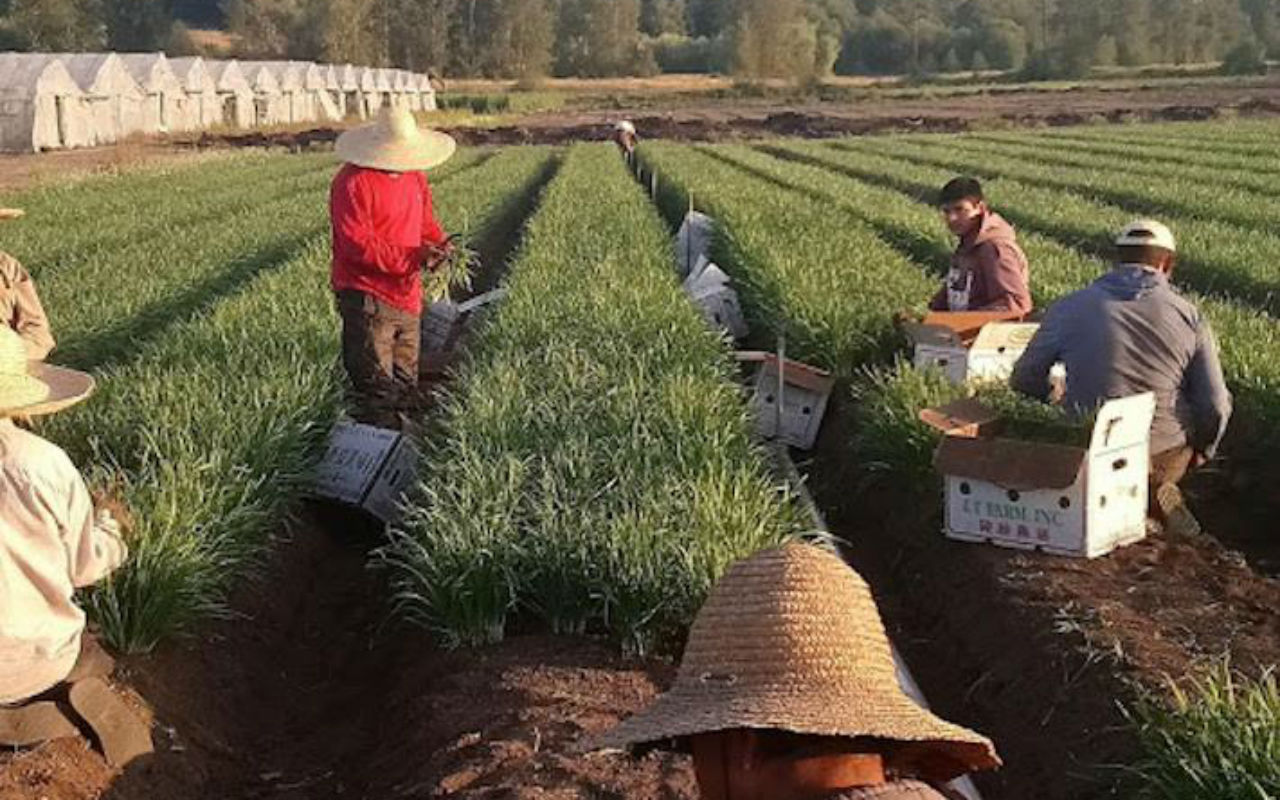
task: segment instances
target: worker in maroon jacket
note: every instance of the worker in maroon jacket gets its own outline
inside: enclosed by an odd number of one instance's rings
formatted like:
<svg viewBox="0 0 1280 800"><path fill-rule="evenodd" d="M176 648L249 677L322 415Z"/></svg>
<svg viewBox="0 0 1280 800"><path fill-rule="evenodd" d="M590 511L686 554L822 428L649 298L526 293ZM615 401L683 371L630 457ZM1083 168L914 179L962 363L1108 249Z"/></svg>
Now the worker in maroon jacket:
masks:
<svg viewBox="0 0 1280 800"><path fill-rule="evenodd" d="M988 207L980 183L974 178L956 178L943 187L939 200L939 207L950 230L960 241L944 285L930 303L930 310L944 312L1011 312L1021 315L1029 314L1033 308L1029 287L1029 269L1026 257L1016 240L1016 233L1010 224Z"/></svg>
<svg viewBox="0 0 1280 800"><path fill-rule="evenodd" d="M338 155L346 162L332 184L330 202L333 244L331 281L343 325L342 357L352 385L355 417L361 421L394 428L417 386L422 304L422 268L435 263L450 248L447 237L434 217L431 190L423 171L444 163L457 148L453 139L443 133L420 129L407 108L385 107L377 123L344 133L335 144Z"/></svg>

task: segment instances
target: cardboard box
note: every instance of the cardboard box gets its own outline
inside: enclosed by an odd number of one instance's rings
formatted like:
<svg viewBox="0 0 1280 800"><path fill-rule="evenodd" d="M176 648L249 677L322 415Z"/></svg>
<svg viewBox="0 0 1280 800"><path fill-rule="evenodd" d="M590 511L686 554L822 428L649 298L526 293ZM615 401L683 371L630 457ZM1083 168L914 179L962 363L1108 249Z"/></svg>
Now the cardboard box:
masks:
<svg viewBox="0 0 1280 800"><path fill-rule="evenodd" d="M446 353L452 350L470 315L506 297L507 291L504 287L475 297L462 303L456 303L451 300L436 301L429 306L421 324L421 351L424 356L434 356Z"/></svg>
<svg viewBox="0 0 1280 800"><path fill-rule="evenodd" d="M749 332L736 291L732 288L730 279L717 265L704 259L684 283L683 288L702 313L709 326L728 335L735 341L743 340Z"/></svg>
<svg viewBox="0 0 1280 800"><path fill-rule="evenodd" d="M914 347L914 364L918 369L936 368L941 370L953 384L997 380L1006 380L1038 329L1038 324L1010 321L1009 314L935 313L928 315L922 323L909 323L903 328Z"/></svg>
<svg viewBox="0 0 1280 800"><path fill-rule="evenodd" d="M921 418L948 433L935 455L935 465L945 480L945 533L949 538L1086 558L1096 557L1145 538L1148 501L1149 440L1155 405L1154 395L1148 393L1108 402L1099 409L1088 449L995 437L990 411L984 418L972 401L923 412Z"/></svg>
<svg viewBox="0 0 1280 800"><path fill-rule="evenodd" d="M777 355L751 352L737 354L740 361L761 363L755 378L752 396L752 407L759 435L766 440L778 439L789 446L809 451L815 444L835 382L830 373L802 363L788 360L784 363L783 375L785 391L781 406L781 432L778 428L779 422L778 388L779 384L778 360Z"/></svg>
<svg viewBox="0 0 1280 800"><path fill-rule="evenodd" d="M387 523L394 523L399 517L399 504L415 478L418 454L411 440L398 432L348 421L341 421L333 428L326 453L317 469L313 485L315 495L362 508Z"/></svg>

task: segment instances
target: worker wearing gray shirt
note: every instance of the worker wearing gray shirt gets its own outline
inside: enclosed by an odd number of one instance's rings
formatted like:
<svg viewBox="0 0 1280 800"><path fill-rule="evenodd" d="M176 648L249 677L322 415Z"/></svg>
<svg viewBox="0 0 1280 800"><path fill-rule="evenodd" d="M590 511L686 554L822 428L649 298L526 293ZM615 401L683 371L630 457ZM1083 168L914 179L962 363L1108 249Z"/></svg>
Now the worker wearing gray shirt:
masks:
<svg viewBox="0 0 1280 800"><path fill-rule="evenodd" d="M1126 227L1117 237L1117 265L1091 285L1051 306L1039 331L1013 371L1012 386L1021 393L1047 401L1051 394L1049 371L1058 362L1065 364L1068 380L1063 404L1079 411L1091 411L1107 400L1147 392L1155 393L1156 409L1151 436L1152 514L1174 532L1197 533L1198 527L1184 505L1177 484L1189 470L1212 459L1225 433L1232 408L1232 398L1225 384L1216 343L1207 321L1169 283L1176 262L1176 242L1170 229L1157 221L1139 220Z"/></svg>

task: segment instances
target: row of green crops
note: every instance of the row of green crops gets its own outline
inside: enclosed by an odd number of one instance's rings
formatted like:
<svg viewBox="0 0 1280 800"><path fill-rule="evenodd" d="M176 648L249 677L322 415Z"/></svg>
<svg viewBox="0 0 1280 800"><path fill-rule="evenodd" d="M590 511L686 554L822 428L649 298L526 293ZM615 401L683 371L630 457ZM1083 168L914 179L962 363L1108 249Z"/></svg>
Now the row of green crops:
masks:
<svg viewBox="0 0 1280 800"><path fill-rule="evenodd" d="M162 637L187 631L200 619L223 612L229 586L257 564L292 503L305 492L311 470L340 407L341 374L337 367L337 323L328 286L327 180L338 165L329 159L310 165L318 178L305 186L291 186L289 200L266 199L225 235L243 245L238 228L265 216L264 229L295 242L287 255L259 266L232 292L181 319L168 320L149 338L134 343L121 363L96 370L100 390L88 403L42 422L40 432L66 448L85 469L93 485L111 487L130 509L135 523L129 533L132 555L123 570L87 595L90 612L113 647L133 651L150 649ZM466 154L437 180L437 198L447 227L475 221L475 233L515 195L535 186L549 153L531 148L497 155L470 173L471 180L450 179L475 159ZM164 293L151 284L175 285L185 266L182 258L169 255L198 237L218 239L218 230L173 232L163 223L146 233L153 245L155 271L140 261L117 261L116 278L137 293L155 297L162 310ZM198 186L204 167L171 175L170 181ZM85 335L74 328L64 339L72 352ZM97 294L93 282L80 286L80 305ZM68 276L96 280L88 270ZM199 203L197 191L186 196Z"/></svg>
<svg viewBox="0 0 1280 800"><path fill-rule="evenodd" d="M453 646L499 640L514 616L531 616L560 632L607 631L631 651L644 652L678 637L725 566L798 530L795 511L767 476L726 348L684 297L673 274L673 255L666 229L609 145L579 145L572 150L529 225L509 286L510 294L472 344L472 358L460 371L440 419L423 438L424 464L409 513L382 556L392 570L400 608Z"/></svg>
<svg viewBox="0 0 1280 800"><path fill-rule="evenodd" d="M884 171L924 192L913 174L931 169L975 173L982 177L1011 181L1036 190L1036 198L1066 204L1084 201L1097 209L1092 216L1070 220L1077 224L1066 228L1065 219L1058 222L1061 232L1094 253L1105 254L1115 230L1126 220L1152 211L1140 205L1112 204L1080 185L1065 186L1067 169L1043 164L1027 158L1017 159L986 153L971 153L963 146L940 140L931 142L844 142L835 147L857 153L843 165L855 169L875 169L883 174L873 179L885 181ZM1276 298L1280 278L1273 266L1280 257L1280 238L1270 229L1247 228L1214 220L1216 206L1205 206L1198 214L1160 215L1179 235L1183 279L1202 292L1226 293L1270 311L1280 310ZM1254 200L1254 205L1270 205L1271 201ZM937 187L926 189L931 195Z"/></svg>
<svg viewBox="0 0 1280 800"><path fill-rule="evenodd" d="M788 143L760 146L677 147L645 145L642 157L661 172L661 181L678 183L677 194L693 191L697 205L718 216L730 243L743 234L737 227L748 220L760 227L750 235L761 238L794 236L790 228L827 230L838 224L872 231L916 271L942 273L953 247L929 198L954 171L886 157L879 150L901 152L895 138L853 152L823 145ZM1156 699L1140 707L1134 718L1147 755L1134 769L1145 797L1271 797L1277 792L1275 761L1277 705L1274 679L1235 683L1226 671L1209 676L1169 704ZM1093 280L1107 265L1088 254L1102 249L1089 246L1133 215L1086 198L1003 179L990 184L997 208L1022 225L1020 237L1033 265L1036 301L1042 305ZM937 436L917 420L919 409L957 396L958 391L937 374L881 363L854 375L851 386L857 402L854 453L863 466L892 473L895 483L933 492L937 480L930 463ZM1273 447L1280 415L1275 398L1280 387L1280 346L1273 317L1223 300L1195 296L1220 332L1229 378L1238 397L1240 416L1252 422L1248 439ZM773 206L822 210L811 220L788 218L777 226L767 217L735 219L724 213L742 198L762 196ZM781 252L742 258L744 252L731 250L727 267L736 277L785 272ZM891 304L837 287L841 303L878 306L880 327L891 329L893 312L923 298L904 297ZM834 367L840 351L832 349L811 353L819 363ZM789 255L799 262L816 263L821 247ZM792 292L786 301L798 305L812 302L806 293ZM769 313L806 313L786 305L769 309ZM1065 230L1092 231L1088 237L1072 237ZM839 278L831 286L850 286Z"/></svg>
<svg viewBox="0 0 1280 800"><path fill-rule="evenodd" d="M785 325L789 352L847 378L861 363L884 359L897 344L890 321L895 310L921 308L937 285L879 237L872 228L845 215L831 214L829 202L782 190L769 180L753 178L707 154L682 145L655 142L645 147L643 157L648 167L658 173L659 201L668 217L675 221L691 203L721 222L721 257L739 268L734 277L756 331L776 332Z"/></svg>
<svg viewBox="0 0 1280 800"><path fill-rule="evenodd" d="M1105 247L1080 243L1087 234L1089 242L1107 241L1130 215L1071 194L1044 189L1031 184L1000 179L987 185L996 207L1020 227L1020 239L1033 266L1033 295L1040 306L1086 284L1105 269L1107 265L1086 253L1104 251ZM1234 300L1187 293L1211 321L1217 333L1227 379L1237 400L1236 443L1246 445L1249 451L1261 453L1276 444L1275 432L1280 421L1280 332L1273 317ZM829 167L826 178L815 173L815 180L824 180L833 193L862 192L868 201L858 204L860 213L883 220L894 217L893 225L903 237L911 231L939 224L928 199L954 171L885 157L796 143L782 149ZM1225 280L1210 279L1190 263L1174 277L1183 284L1201 287L1227 284ZM944 264L948 250L944 244L934 249L933 258ZM1249 240L1225 243L1227 247L1248 246ZM1241 261L1242 265L1264 269L1257 261ZM800 165L787 164L781 168L798 169ZM884 186L868 186L867 181L876 181Z"/></svg>

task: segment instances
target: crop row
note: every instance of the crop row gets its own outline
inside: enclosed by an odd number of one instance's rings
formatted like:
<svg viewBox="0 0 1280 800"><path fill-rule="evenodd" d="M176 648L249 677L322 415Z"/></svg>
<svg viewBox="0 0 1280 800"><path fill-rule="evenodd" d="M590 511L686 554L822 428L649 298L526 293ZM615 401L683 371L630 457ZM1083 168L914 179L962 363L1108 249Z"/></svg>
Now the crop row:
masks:
<svg viewBox="0 0 1280 800"><path fill-rule="evenodd" d="M605 631L631 651L647 651L681 635L713 582L728 564L796 531L796 514L767 476L725 346L685 299L675 278L669 234L614 152L605 145L573 147L528 227L509 284L509 295L472 342L472 357L460 372L442 414L423 438L424 465L406 518L381 557L392 566L400 609L453 645L500 640L513 617L534 617L558 632Z"/></svg>
<svg viewBox="0 0 1280 800"><path fill-rule="evenodd" d="M912 263L879 238L870 226L846 216L831 214L829 201L780 191L768 180L751 180L711 156L682 145L655 142L645 147L644 160L658 175L659 201L668 217L676 220L690 204L721 222L721 257L739 268L735 278L757 333L787 332L789 353L847 377L860 363L885 359L897 343L890 322L893 310L922 305L935 287Z"/></svg>
<svg viewBox="0 0 1280 800"><path fill-rule="evenodd" d="M150 649L161 637L187 631L196 620L224 611L227 588L254 566L279 528L290 504L306 491L309 474L340 407L340 373L337 367L337 324L327 283L328 243L324 225L326 198L322 182L284 205L267 207L277 234L298 237L296 249L271 269L258 272L235 292L140 345L128 361L98 371L99 391L90 402L41 424L41 432L68 449L89 474L91 484L114 492L131 511L131 557L125 568L87 596L90 612L114 647L134 651ZM486 163L476 181L442 180L437 187L441 203L460 218L484 220L486 210L534 180L547 153L524 150ZM137 263L128 274L141 292L152 277Z"/></svg>

